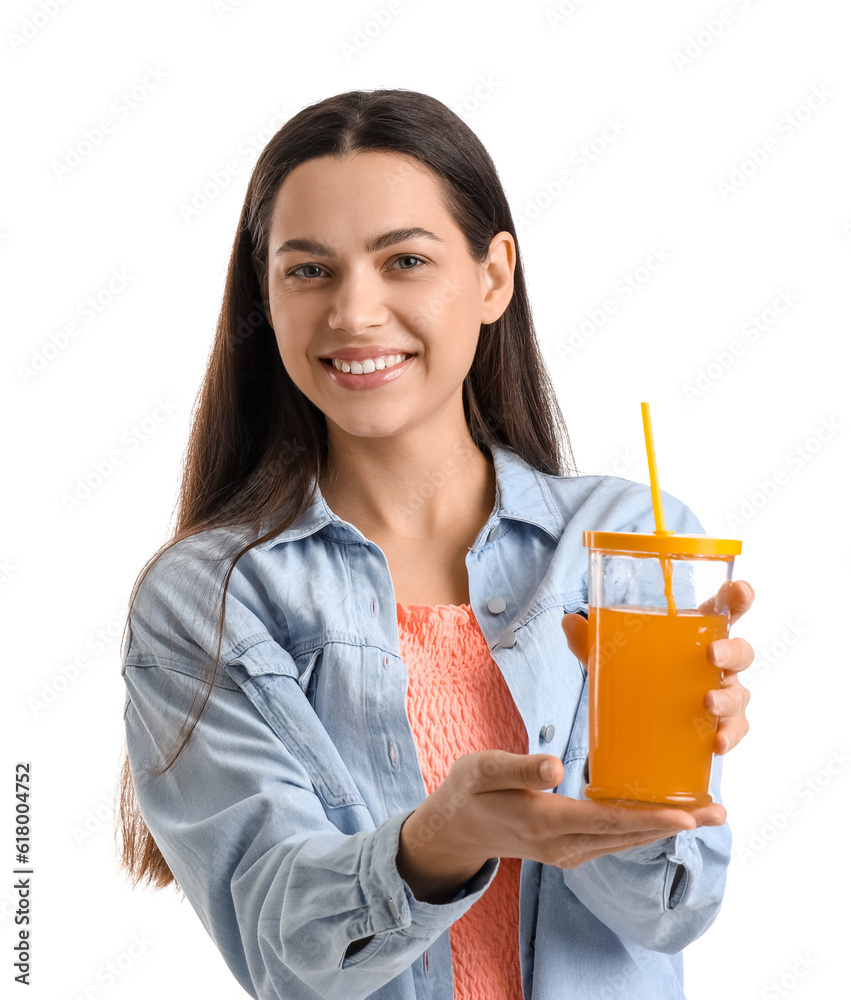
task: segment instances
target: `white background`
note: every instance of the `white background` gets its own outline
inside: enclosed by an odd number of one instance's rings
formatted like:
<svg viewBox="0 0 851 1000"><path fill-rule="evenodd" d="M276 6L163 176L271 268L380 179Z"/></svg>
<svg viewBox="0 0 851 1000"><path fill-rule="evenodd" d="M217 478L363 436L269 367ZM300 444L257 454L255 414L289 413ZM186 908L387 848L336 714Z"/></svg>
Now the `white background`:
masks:
<svg viewBox="0 0 851 1000"><path fill-rule="evenodd" d="M639 402L651 402L662 488L687 501L710 533L744 540L736 574L755 586L757 603L733 631L753 643L751 732L725 760L724 795L736 841L724 905L716 923L685 953L689 999L846 996L849 795L848 658L840 633L850 560L847 537L849 270L851 262L851 76L847 47L851 19L844 0L700 3L597 0L557 4L396 0L382 28L373 18L388 2L243 3L15 0L4 4L0 29L3 155L0 256L3 278L2 399L5 449L0 603L8 685L2 729L6 830L0 839L1 990L12 997L12 775L16 760L33 761L33 998L243 997L190 906L169 892L131 890L118 874L112 843L112 800L123 737L119 639L135 574L168 534L190 411L204 369L240 207L257 152L282 122L304 106L347 89L401 87L427 92L456 110L481 138L497 165L518 226L537 330L558 390L581 472L612 472L647 483ZM69 507L67 496L117 449L121 458L86 499ZM70 170L59 166L106 115L114 128ZM579 149L602 135L607 119L620 119L620 134L582 168ZM181 210L210 183L208 204L187 220ZM89 322L77 310L98 292L107 301ZM145 98L119 116L121 96L142 85ZM654 272L638 270L654 248L670 259ZM601 326L592 321L607 297L619 305ZM616 290L630 273L639 288L627 301ZM105 293L113 271L126 273L120 292ZM237 163L227 186L214 182L229 160ZM793 301L781 314L770 310L780 291ZM74 320L79 331L61 347L61 330ZM566 168L574 180L559 192L556 178ZM745 324L764 313L761 336Z"/></svg>

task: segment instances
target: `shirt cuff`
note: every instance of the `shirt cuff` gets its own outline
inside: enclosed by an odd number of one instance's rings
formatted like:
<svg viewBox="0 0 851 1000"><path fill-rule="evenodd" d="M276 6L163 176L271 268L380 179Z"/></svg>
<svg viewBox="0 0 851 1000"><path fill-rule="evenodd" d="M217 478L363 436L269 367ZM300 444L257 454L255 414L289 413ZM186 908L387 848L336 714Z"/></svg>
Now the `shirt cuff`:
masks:
<svg viewBox="0 0 851 1000"><path fill-rule="evenodd" d="M483 894L493 881L499 866L499 858L489 858L448 903L436 904L418 900L400 874L394 862L398 851L401 826L413 810L407 810L393 816L379 827L364 852L362 871L370 874L361 880L369 908L371 928L367 933L379 933L387 930L414 927L425 929L447 928L470 908Z"/></svg>

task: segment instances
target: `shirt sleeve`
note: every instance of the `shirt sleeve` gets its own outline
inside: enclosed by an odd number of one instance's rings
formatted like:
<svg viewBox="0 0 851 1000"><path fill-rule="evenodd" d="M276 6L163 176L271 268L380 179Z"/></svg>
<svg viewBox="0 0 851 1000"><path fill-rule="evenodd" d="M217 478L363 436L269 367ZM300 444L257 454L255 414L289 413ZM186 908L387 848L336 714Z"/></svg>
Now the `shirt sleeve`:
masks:
<svg viewBox="0 0 851 1000"><path fill-rule="evenodd" d="M599 857L564 872L564 883L594 915L619 935L646 948L671 954L679 952L708 929L720 910L731 853L731 835L729 824L718 827L703 827L646 845ZM721 758L714 758L710 786L714 801L720 802ZM583 778L579 797L585 798Z"/></svg>
<svg viewBox="0 0 851 1000"><path fill-rule="evenodd" d="M199 617L177 607L174 586L157 588L161 573L137 595L121 670L126 685L125 726L131 771L141 814L177 881L240 984L252 997L293 1000L365 998L400 974L485 892L496 874L499 859L490 859L449 904L432 904L416 900L395 866L400 829L410 809L375 823L356 793L331 810L316 789L308 762L325 743L329 754L337 753L300 687L294 665L287 651L258 628L220 669L197 727L173 765L158 777L151 772L167 759L186 718L206 692L209 661ZM235 678L242 671L257 699L266 698L292 725L285 744ZM370 943L346 959L349 944L372 936ZM177 629L166 635L165 611L177 622Z"/></svg>
<svg viewBox="0 0 851 1000"><path fill-rule="evenodd" d="M672 954L680 951L709 928L720 910L731 853L732 836L728 823L718 827L703 827L646 845L599 857L571 869L563 869L565 884L594 915L621 936L649 949ZM587 685L571 739L572 748L565 763L565 792L584 799L587 782L583 773L588 748ZM654 526L648 487L632 486L624 492L619 525L606 530L652 533ZM702 524L686 505L663 492L666 526L677 533L705 534ZM722 758L714 757L709 785L714 802L721 802L720 785Z"/></svg>

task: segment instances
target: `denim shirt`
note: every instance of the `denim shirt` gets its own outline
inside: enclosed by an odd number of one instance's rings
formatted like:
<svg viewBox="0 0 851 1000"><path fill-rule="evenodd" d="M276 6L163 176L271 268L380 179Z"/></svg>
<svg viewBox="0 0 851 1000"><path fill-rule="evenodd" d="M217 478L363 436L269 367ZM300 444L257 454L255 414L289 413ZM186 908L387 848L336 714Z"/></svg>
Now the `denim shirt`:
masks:
<svg viewBox="0 0 851 1000"><path fill-rule="evenodd" d="M219 528L182 540L156 562L138 591L122 653L128 750L141 813L177 881L240 984L253 997L274 1000L454 1000L449 927L487 892L500 862L491 858L448 904L417 901L395 866L400 826L427 795L406 707L407 670L400 654L395 596L388 564L381 548L331 511L317 488L311 507L290 528L245 553L230 576L220 665L201 719L175 764L160 777L148 779L145 768L163 762L209 673L217 648L220 588L229 562L220 559L238 529ZM583 529L652 533L654 527L650 488L612 476L553 476L536 471L509 448L493 447L496 504L466 556L470 605L526 726L529 754L549 753L564 761L564 779L549 793L584 799L583 769L589 747L586 673L569 649L560 623L565 612L587 612L587 552L582 543ZM732 838L727 824L694 830L565 869L525 859L521 868L518 948L524 1000L672 1000L683 997L682 949L706 930L720 911ZM663 493L667 527L679 533L705 533L689 508ZM714 758L711 783L713 798L719 802L720 758ZM371 936L371 942L347 958L348 945ZM492 597L504 598L504 612L487 610Z"/></svg>

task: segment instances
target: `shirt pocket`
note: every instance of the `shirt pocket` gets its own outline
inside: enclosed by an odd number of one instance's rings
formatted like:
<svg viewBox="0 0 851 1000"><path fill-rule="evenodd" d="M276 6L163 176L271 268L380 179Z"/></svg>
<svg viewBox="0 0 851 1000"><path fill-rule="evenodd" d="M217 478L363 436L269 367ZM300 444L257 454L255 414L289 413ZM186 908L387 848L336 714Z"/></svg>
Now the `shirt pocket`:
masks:
<svg viewBox="0 0 851 1000"><path fill-rule="evenodd" d="M321 661L322 647L293 657L273 640L268 639L254 644L230 659L226 669L292 756L303 765L315 790L328 810L356 806L367 806L337 748L316 713L311 702L315 689L317 669Z"/></svg>
<svg viewBox="0 0 851 1000"><path fill-rule="evenodd" d="M312 708L315 708L316 685L319 671L318 670L324 649L320 648L297 655L293 658L298 672L298 682L301 689Z"/></svg>

